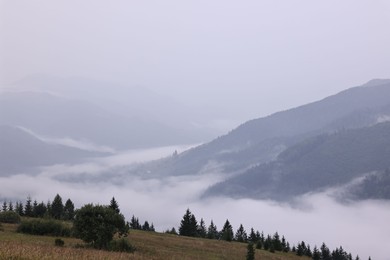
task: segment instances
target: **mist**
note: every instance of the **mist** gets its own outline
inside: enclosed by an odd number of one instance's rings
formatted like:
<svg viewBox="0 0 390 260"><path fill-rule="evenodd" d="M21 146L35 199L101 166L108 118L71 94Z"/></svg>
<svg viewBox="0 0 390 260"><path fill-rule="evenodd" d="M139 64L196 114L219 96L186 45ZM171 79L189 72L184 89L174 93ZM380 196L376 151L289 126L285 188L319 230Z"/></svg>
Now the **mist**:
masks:
<svg viewBox="0 0 390 260"><path fill-rule="evenodd" d="M276 231L293 245L303 240L312 246L320 246L324 241L332 250L341 245L347 251L366 259L370 256L374 259L389 259L383 243L390 240L390 229L388 222L390 215L390 202L375 200L355 202L341 202L335 199L330 191L305 195L297 198L292 203L247 199L232 199L224 197L201 199L202 194L208 187L226 178L220 173L209 173L200 175L154 178L121 173L125 169L148 160L169 156L173 149L183 151L189 147L165 147L163 148L128 152L100 159L92 159L84 164L70 165L56 165L44 168L36 175L19 174L0 179L2 186L0 196L2 200L24 201L28 195L39 201L52 200L57 192L64 199L71 198L77 208L87 203L108 204L113 196L118 200L121 211L129 222L133 214L142 222L146 220L153 223L157 231L162 232L173 227L178 228L187 207L194 213L198 221L203 217L207 227L212 219L220 231L226 219L230 221L235 231L241 223L248 233L251 227L264 233L273 235ZM73 181L71 176L83 176L81 181Z"/></svg>

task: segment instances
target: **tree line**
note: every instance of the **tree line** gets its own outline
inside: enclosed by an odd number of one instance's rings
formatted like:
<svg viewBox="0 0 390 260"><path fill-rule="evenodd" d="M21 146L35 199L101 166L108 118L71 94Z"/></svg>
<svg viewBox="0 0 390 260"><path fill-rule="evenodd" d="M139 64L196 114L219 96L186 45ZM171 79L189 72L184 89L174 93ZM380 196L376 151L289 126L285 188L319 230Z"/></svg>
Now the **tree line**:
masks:
<svg viewBox="0 0 390 260"><path fill-rule="evenodd" d="M316 245L312 250L311 246L303 241L299 242L291 247L290 244L283 235L281 237L277 231L272 235L267 235L265 236L263 232L255 231L253 226L248 234L241 223L235 233L228 219L224 223L223 228L219 231L212 219L207 229L202 217L199 224L194 214L188 209L187 209L180 223L179 232L177 233L174 228L166 231L166 233L177 234L182 236L197 237L222 240L230 242L234 241L235 242L248 243L247 259L254 259L254 248L261 250L266 250L273 253L277 251L286 253L291 252L299 256L306 256L311 258L314 260L360 260L358 254L354 259L351 253L346 252L341 246L331 251L324 242L319 249ZM372 260L370 256L368 260Z"/></svg>

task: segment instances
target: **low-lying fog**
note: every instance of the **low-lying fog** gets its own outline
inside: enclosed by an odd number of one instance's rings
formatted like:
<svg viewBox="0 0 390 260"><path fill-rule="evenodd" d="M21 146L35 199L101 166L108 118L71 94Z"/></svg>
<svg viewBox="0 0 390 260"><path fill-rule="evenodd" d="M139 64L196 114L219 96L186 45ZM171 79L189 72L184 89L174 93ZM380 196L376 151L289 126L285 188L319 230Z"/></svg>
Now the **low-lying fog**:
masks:
<svg viewBox="0 0 390 260"><path fill-rule="evenodd" d="M64 200L70 197L77 207L89 202L105 204L114 196L127 220L134 214L142 223L146 220L153 223L157 231L164 231L173 227L178 228L181 218L188 207L199 220L203 217L207 227L212 219L220 230L227 218L231 222L235 231L241 222L248 233L251 227L267 234L272 234L276 231L285 236L291 245L303 240L313 246L320 246L324 241L332 250L341 245L347 251L364 259L389 259L387 244L390 240L390 227L388 223L390 216L390 201L367 201L344 204L337 202L326 193L308 195L297 199L297 204L282 204L269 201L259 201L247 199L238 200L225 198L200 199L202 192L210 185L224 179L220 174L214 173L197 176L166 177L159 179L148 179L120 174L115 174L117 168L122 170L130 164L159 158L170 155L175 151L182 151L187 148L183 146L134 151L114 155L100 159L92 159L88 162L78 165L57 165L44 168L35 176L22 174L0 178L1 187L0 199L25 200L28 195L39 201L52 200L58 192ZM82 181L76 183L71 180L78 176L83 176ZM103 175L107 176L104 181L98 179Z"/></svg>

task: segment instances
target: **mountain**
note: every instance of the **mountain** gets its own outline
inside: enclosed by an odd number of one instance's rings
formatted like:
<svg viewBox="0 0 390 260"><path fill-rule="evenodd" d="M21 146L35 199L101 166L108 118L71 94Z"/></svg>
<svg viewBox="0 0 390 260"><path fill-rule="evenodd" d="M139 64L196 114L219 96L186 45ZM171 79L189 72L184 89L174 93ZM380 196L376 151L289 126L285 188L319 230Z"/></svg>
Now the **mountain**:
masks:
<svg viewBox="0 0 390 260"><path fill-rule="evenodd" d="M266 117L252 120L241 125L227 134L205 144L173 157L146 165L138 169L142 173L150 173L157 176L166 175L182 175L197 174L207 172L221 172L228 176L242 173L255 166L275 160L279 154L289 147L311 137L325 133L332 133L343 129L360 128L388 120L390 116L390 80L373 80L362 86L351 88L337 94L312 103L288 110L276 113Z"/></svg>
<svg viewBox="0 0 390 260"><path fill-rule="evenodd" d="M79 162L89 157L94 157L106 155L105 153L91 152L59 145L49 144L16 127L3 125L0 125L0 176L6 176L21 172L28 171L30 174L33 167L46 166L58 163L74 163Z"/></svg>
<svg viewBox="0 0 390 260"><path fill-rule="evenodd" d="M377 172L390 168L390 121L363 128L345 130L331 134L324 134L309 138L290 147L280 154L275 161L257 166L243 173L213 187L208 190L208 195L223 195L235 197L268 198L283 200L310 192L319 191L326 188L335 187L346 184L357 178L373 172ZM366 179L366 185L373 184L374 178ZM387 175L382 179L388 179Z"/></svg>
<svg viewBox="0 0 390 260"><path fill-rule="evenodd" d="M94 104L82 100L72 99L43 92L33 92L24 91L20 92L8 92L0 94L0 124L8 125L19 126L29 129L38 134L54 138L70 138L79 141L84 141L117 149L128 149L152 147L182 143L189 143L197 141L197 138L192 139L185 133L179 130L157 122L144 120L136 117L128 117L114 113Z"/></svg>

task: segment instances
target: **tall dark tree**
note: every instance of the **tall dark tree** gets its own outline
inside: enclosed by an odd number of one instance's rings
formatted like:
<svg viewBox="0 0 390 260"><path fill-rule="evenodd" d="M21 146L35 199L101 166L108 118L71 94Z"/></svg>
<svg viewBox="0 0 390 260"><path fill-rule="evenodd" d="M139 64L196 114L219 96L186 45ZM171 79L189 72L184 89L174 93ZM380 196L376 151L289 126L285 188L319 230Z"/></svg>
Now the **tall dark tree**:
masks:
<svg viewBox="0 0 390 260"><path fill-rule="evenodd" d="M136 230L141 229L141 225L139 223L139 219L137 218L133 215L130 222L130 228L134 229Z"/></svg>
<svg viewBox="0 0 390 260"><path fill-rule="evenodd" d="M219 237L219 233L217 229L217 227L213 222L213 220L211 220L211 222L208 228L207 234L207 238L212 239L218 239Z"/></svg>
<svg viewBox="0 0 390 260"><path fill-rule="evenodd" d="M272 240L272 244L275 250L278 251L282 251L283 249L282 243L280 239L280 237L277 231L273 236Z"/></svg>
<svg viewBox="0 0 390 260"><path fill-rule="evenodd" d="M316 245L313 250L312 259L315 260L321 260L321 254Z"/></svg>
<svg viewBox="0 0 390 260"><path fill-rule="evenodd" d="M321 251L321 256L322 258L320 259L325 260L332 260L332 258L329 248L325 245L327 244L323 243L320 249Z"/></svg>
<svg viewBox="0 0 390 260"><path fill-rule="evenodd" d="M270 235L267 235L267 237L264 241L263 246L264 250L269 250L271 247L272 243L272 239Z"/></svg>
<svg viewBox="0 0 390 260"><path fill-rule="evenodd" d="M39 217L44 217L47 211L47 209L46 205L43 202L39 203L36 207L35 206L33 210L34 216Z"/></svg>
<svg viewBox="0 0 390 260"><path fill-rule="evenodd" d="M258 239L256 235L256 233L253 228L252 226L248 240L253 243L256 243Z"/></svg>
<svg viewBox="0 0 390 260"><path fill-rule="evenodd" d="M205 238L207 236L207 232L204 220L202 219L204 218L201 218L200 223L199 223L197 232L199 237Z"/></svg>
<svg viewBox="0 0 390 260"><path fill-rule="evenodd" d="M249 244L248 242L247 251L246 260L254 260L255 258L255 251L254 246L252 242L250 242Z"/></svg>
<svg viewBox="0 0 390 260"><path fill-rule="evenodd" d="M38 206L37 200L34 200L32 209L32 213L33 217L38 217L36 214L36 210L37 204Z"/></svg>
<svg viewBox="0 0 390 260"><path fill-rule="evenodd" d="M245 230L242 224L240 224L240 225L236 232L235 236L235 240L239 242L247 242L247 235Z"/></svg>
<svg viewBox="0 0 390 260"><path fill-rule="evenodd" d="M148 221L145 221L143 225L142 226L142 230L147 231L151 230L150 229L150 226Z"/></svg>
<svg viewBox="0 0 390 260"><path fill-rule="evenodd" d="M8 210L7 202L5 200L2 205L2 211L4 212Z"/></svg>
<svg viewBox="0 0 390 260"><path fill-rule="evenodd" d="M65 220L73 220L75 212L75 207L73 203L69 198L65 203L64 208L63 216ZM119 213L118 211L117 213Z"/></svg>
<svg viewBox="0 0 390 260"><path fill-rule="evenodd" d="M51 216L56 219L61 219L63 216L64 207L61 196L58 194L56 194L51 205Z"/></svg>
<svg viewBox="0 0 390 260"><path fill-rule="evenodd" d="M224 225L222 230L221 231L221 239L227 241L232 241L234 236L233 231L233 229L228 219L227 219Z"/></svg>
<svg viewBox="0 0 390 260"><path fill-rule="evenodd" d="M22 202L16 202L15 211L17 213L21 216L25 215L24 214L24 211Z"/></svg>
<svg viewBox="0 0 390 260"><path fill-rule="evenodd" d="M119 205L118 204L114 197L113 197L110 202L110 203L109 207L113 209L115 212L120 213Z"/></svg>
<svg viewBox="0 0 390 260"><path fill-rule="evenodd" d="M28 195L26 202L24 211L24 215L28 217L32 217L33 215L33 210L31 202L32 202L31 199L30 195L29 197Z"/></svg>
<svg viewBox="0 0 390 260"><path fill-rule="evenodd" d="M195 217L191 212L189 209L187 209L185 214L184 215L179 228L179 234L183 236L187 236L194 237L198 235L197 231L198 229L198 225Z"/></svg>
<svg viewBox="0 0 390 260"><path fill-rule="evenodd" d="M11 200L8 205L8 211L14 211L14 208L13 203Z"/></svg>

